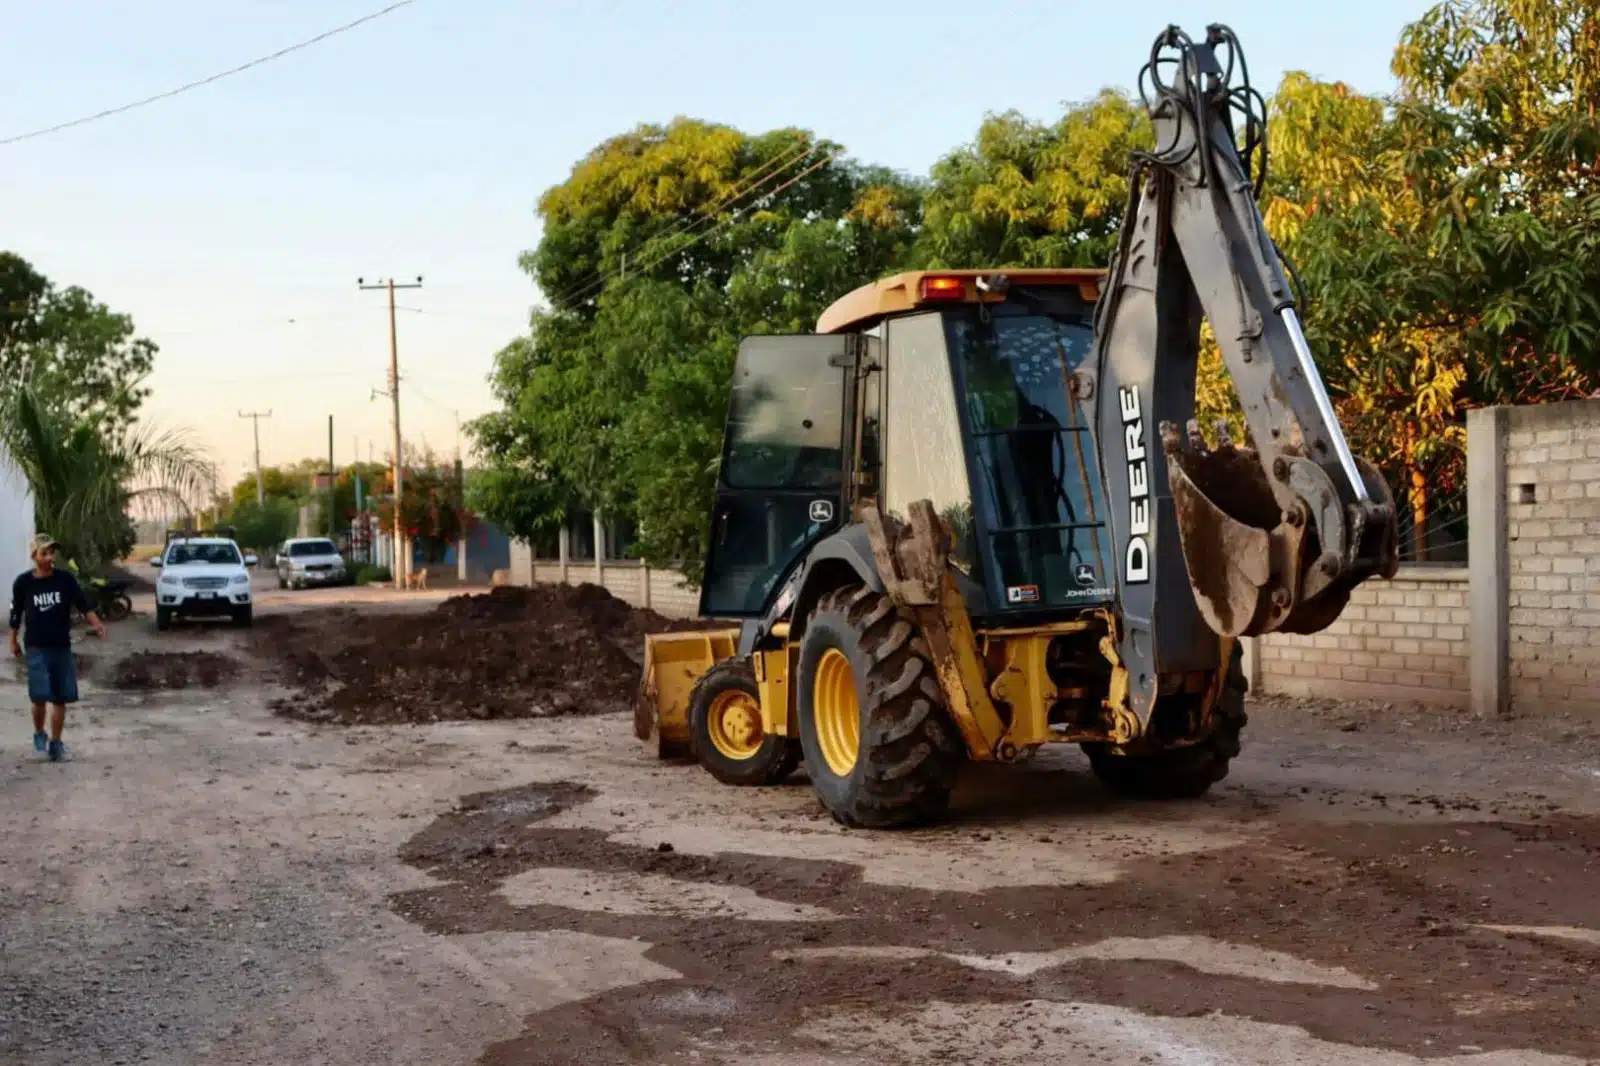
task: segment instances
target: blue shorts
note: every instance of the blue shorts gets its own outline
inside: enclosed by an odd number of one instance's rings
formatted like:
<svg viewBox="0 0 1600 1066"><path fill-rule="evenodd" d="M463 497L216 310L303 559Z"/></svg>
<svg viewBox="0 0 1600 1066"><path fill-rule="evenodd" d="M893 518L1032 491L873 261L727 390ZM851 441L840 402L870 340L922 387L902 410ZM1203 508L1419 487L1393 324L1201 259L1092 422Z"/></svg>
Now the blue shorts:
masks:
<svg viewBox="0 0 1600 1066"><path fill-rule="evenodd" d="M77 702L79 698L74 654L71 648L29 648L26 652L29 697L32 703L52 703L63 704Z"/></svg>

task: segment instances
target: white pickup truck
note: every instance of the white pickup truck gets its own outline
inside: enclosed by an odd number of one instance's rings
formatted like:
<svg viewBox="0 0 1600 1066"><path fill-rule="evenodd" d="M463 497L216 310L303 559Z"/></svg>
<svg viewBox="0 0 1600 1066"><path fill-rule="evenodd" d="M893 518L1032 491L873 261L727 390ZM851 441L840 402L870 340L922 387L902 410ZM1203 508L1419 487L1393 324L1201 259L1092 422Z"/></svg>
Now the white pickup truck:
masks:
<svg viewBox="0 0 1600 1066"><path fill-rule="evenodd" d="M229 617L236 626L247 627L252 624L253 610L251 579L248 568L257 565L258 559L254 554L243 554L234 539L218 536L179 536L169 540L162 554L151 560L151 565L162 569L156 592L156 622L158 630L167 630L175 617Z"/></svg>

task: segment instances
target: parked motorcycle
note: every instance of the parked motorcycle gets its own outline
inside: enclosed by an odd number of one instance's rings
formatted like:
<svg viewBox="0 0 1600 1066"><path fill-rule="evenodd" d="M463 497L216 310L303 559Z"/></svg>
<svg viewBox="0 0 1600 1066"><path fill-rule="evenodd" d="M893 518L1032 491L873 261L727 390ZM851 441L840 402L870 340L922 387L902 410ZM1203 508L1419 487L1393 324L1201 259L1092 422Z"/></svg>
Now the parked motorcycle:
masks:
<svg viewBox="0 0 1600 1066"><path fill-rule="evenodd" d="M91 577L86 583L85 592L98 615L106 622L120 621L129 617L134 610L128 590L132 585L131 581L124 579L111 579L103 577Z"/></svg>

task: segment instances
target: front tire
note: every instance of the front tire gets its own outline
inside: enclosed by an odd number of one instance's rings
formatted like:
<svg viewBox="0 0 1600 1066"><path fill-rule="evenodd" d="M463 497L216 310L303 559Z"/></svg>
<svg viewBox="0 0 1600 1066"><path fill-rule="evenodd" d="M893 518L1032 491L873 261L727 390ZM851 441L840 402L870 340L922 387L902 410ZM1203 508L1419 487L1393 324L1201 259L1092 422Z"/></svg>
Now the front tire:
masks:
<svg viewBox="0 0 1600 1066"><path fill-rule="evenodd" d="M156 627L158 631L164 632L170 629L171 623L171 609L158 606L156 609Z"/></svg>
<svg viewBox="0 0 1600 1066"><path fill-rule="evenodd" d="M1249 686L1242 669L1242 648L1236 641L1225 681L1212 715L1210 732L1193 746L1137 755L1121 755L1110 752L1103 744L1083 744L1095 774L1110 791L1128 798L1163 801L1197 799L1228 775L1231 761L1241 753L1241 733L1249 718L1244 707Z"/></svg>
<svg viewBox="0 0 1600 1066"><path fill-rule="evenodd" d="M749 662L731 658L715 664L700 678L691 694L688 711L690 750L697 761L718 780L729 785L762 786L777 784L794 772L800 761L799 745L791 738L763 732L759 687Z"/></svg>
<svg viewBox="0 0 1600 1066"><path fill-rule="evenodd" d="M949 719L928 650L913 625L885 596L855 584L825 596L808 619L800 650L797 701L800 739L807 769L822 806L842 825L865 828L899 828L935 821L945 814L965 748Z"/></svg>
<svg viewBox="0 0 1600 1066"><path fill-rule="evenodd" d="M236 628L250 628L253 623L253 607L248 605L232 612L231 619L232 625Z"/></svg>

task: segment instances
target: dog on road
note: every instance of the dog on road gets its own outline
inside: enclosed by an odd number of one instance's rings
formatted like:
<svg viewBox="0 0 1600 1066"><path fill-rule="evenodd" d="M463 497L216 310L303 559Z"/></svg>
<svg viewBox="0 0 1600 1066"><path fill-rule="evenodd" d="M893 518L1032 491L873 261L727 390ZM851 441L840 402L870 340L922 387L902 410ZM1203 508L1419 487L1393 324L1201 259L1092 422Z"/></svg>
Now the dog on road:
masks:
<svg viewBox="0 0 1600 1066"><path fill-rule="evenodd" d="M425 590L427 587L428 572L426 568L421 568L407 575L406 582L408 588L415 590Z"/></svg>

